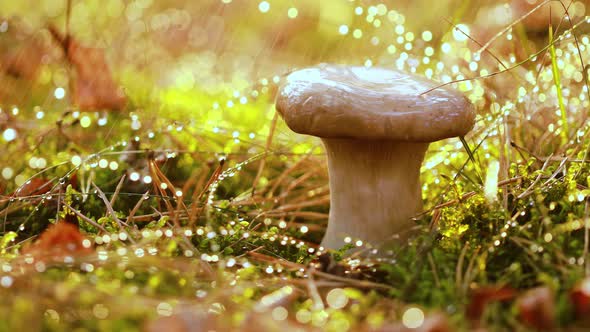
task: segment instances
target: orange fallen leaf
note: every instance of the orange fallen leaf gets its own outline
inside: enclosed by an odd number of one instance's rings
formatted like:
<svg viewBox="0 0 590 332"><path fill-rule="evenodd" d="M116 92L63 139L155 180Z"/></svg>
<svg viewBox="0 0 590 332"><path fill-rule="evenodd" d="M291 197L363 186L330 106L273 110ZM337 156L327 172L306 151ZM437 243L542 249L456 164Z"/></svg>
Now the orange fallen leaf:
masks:
<svg viewBox="0 0 590 332"><path fill-rule="evenodd" d="M585 278L576 285L572 290L570 294L570 301L572 302L577 318L583 319L589 316L590 312L590 278Z"/></svg>
<svg viewBox="0 0 590 332"><path fill-rule="evenodd" d="M21 197L36 196L41 195L47 193L51 190L53 186L52 182L45 178L33 178L25 183L12 194L12 196L17 197Z"/></svg>
<svg viewBox="0 0 590 332"><path fill-rule="evenodd" d="M482 317L487 304L491 302L512 300L515 297L516 293L514 289L504 286L499 287L497 286L488 286L474 289L470 295L469 303L466 309L466 316L475 326L479 326Z"/></svg>
<svg viewBox="0 0 590 332"><path fill-rule="evenodd" d="M555 299L552 290L546 286L532 289L528 291L517 299L519 316L522 322L538 330L551 330L555 325L555 315L556 311L555 304Z"/></svg>
<svg viewBox="0 0 590 332"><path fill-rule="evenodd" d="M126 104L126 98L122 90L114 80L107 62L103 49L83 46L71 36L62 36L60 32L54 27L50 26L49 30L53 36L58 42L63 49L67 60L73 67L73 72L74 76L71 81L72 99L73 103L78 106L80 110L85 111L108 110L120 110L124 108Z"/></svg>
<svg viewBox="0 0 590 332"><path fill-rule="evenodd" d="M39 258L61 258L64 256L83 255L91 253L94 250L90 247L84 246L83 242L86 238L78 229L75 225L64 221L60 221L55 224L50 225L39 237L37 241L23 250L23 254L30 254Z"/></svg>
<svg viewBox="0 0 590 332"><path fill-rule="evenodd" d="M32 81L36 79L40 67L43 54L42 48L36 40L26 42L20 46L6 52L2 58L0 64L0 71L15 77L16 78L23 78Z"/></svg>
<svg viewBox="0 0 590 332"><path fill-rule="evenodd" d="M100 110L104 109L113 110L120 110L124 108L126 104L126 98L121 88L113 80L102 49L85 47L78 44L75 40L71 40L68 49L68 58L75 68L76 76L73 87L73 102L82 110Z"/></svg>
<svg viewBox="0 0 590 332"><path fill-rule="evenodd" d="M24 79L30 81L35 80L40 69L43 57L47 52L46 46L42 37L38 35L34 34L33 30L25 23L17 18L9 19L4 19L0 18L0 24L6 24L8 31L1 34L0 45L0 73L6 74L17 79Z"/></svg>

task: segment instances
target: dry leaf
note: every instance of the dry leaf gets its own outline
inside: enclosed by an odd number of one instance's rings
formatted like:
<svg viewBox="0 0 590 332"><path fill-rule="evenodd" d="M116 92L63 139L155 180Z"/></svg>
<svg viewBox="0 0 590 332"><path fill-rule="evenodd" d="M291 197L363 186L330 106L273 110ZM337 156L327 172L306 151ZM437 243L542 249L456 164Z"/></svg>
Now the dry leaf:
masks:
<svg viewBox="0 0 590 332"><path fill-rule="evenodd" d="M552 290L545 286L532 289L528 291L519 298L517 304L519 315L522 322L539 330L550 330L554 328L555 324L555 314L556 310L555 305L555 299Z"/></svg>
<svg viewBox="0 0 590 332"><path fill-rule="evenodd" d="M25 197L42 195L49 192L53 186L52 182L45 178L33 178L25 183L12 194L12 196L17 197Z"/></svg>
<svg viewBox="0 0 590 332"><path fill-rule="evenodd" d="M570 295L570 299L573 305L577 318L582 319L587 318L590 313L590 278L585 278L572 290Z"/></svg>
<svg viewBox="0 0 590 332"><path fill-rule="evenodd" d="M73 102L82 110L120 110L124 108L126 104L126 98L121 88L113 80L102 49L85 47L80 45L74 40L70 40L67 54L70 62L75 68L76 77L73 82L72 90L73 94Z"/></svg>
<svg viewBox="0 0 590 332"><path fill-rule="evenodd" d="M37 241L29 247L22 251L25 254L30 254L40 259L45 258L55 259L58 260L65 256L85 255L91 253L93 249L84 245L83 242L86 238L78 229L75 225L64 221L60 221L55 224L50 225L39 237Z"/></svg>
<svg viewBox="0 0 590 332"><path fill-rule="evenodd" d="M4 19L0 18L0 24L6 24L6 32L0 34L0 72L18 79L24 79L30 81L34 81L37 77L41 65L42 59L46 52L46 48L40 35L36 35L27 24L17 19Z"/></svg>
<svg viewBox="0 0 590 332"><path fill-rule="evenodd" d="M4 131L8 126L9 121L11 121L11 119L8 113L4 112L0 112L0 130Z"/></svg>
<svg viewBox="0 0 590 332"><path fill-rule="evenodd" d="M466 316L475 326L479 326L480 321L482 317L486 307L489 302L504 301L513 299L516 294L515 290L509 287L504 286L500 287L496 286L488 286L474 289L470 295L470 300L466 310Z"/></svg>
<svg viewBox="0 0 590 332"><path fill-rule="evenodd" d="M25 42L21 45L7 51L3 56L0 63L0 71L17 78L25 79L31 81L35 80L39 71L43 54L43 50L35 38L32 39Z"/></svg>
<svg viewBox="0 0 590 332"><path fill-rule="evenodd" d="M40 72L44 62L51 59L50 48L48 48L46 36L34 30L25 23L17 18L4 19L0 18L0 30L0 87L0 103L7 105L22 105L30 96L36 92L35 86Z"/></svg>
<svg viewBox="0 0 590 332"><path fill-rule="evenodd" d="M126 104L126 98L122 90L114 80L107 62L103 49L87 47L82 45L71 36L62 36L60 32L54 27L50 26L48 29L62 47L68 61L73 67L73 72L74 76L71 81L72 99L73 103L78 106L80 110L85 111L108 110L120 110L124 108Z"/></svg>

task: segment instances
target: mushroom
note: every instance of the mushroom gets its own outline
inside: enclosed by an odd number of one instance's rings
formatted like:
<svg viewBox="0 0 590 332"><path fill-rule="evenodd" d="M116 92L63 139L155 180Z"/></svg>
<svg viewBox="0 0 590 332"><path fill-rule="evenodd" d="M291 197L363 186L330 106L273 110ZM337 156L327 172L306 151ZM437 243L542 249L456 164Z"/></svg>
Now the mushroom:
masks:
<svg viewBox="0 0 590 332"><path fill-rule="evenodd" d="M422 210L420 169L428 143L446 138L465 135L474 125L474 108L462 94L447 87L436 88L438 83L413 75L398 71L374 67L370 68L328 64L321 65L292 72L281 82L275 106L293 132L321 137L327 153L330 189L330 210L327 230L322 242L323 248L342 248L346 236L376 245L393 238L396 234L402 239L407 239L414 223L411 219Z"/></svg>

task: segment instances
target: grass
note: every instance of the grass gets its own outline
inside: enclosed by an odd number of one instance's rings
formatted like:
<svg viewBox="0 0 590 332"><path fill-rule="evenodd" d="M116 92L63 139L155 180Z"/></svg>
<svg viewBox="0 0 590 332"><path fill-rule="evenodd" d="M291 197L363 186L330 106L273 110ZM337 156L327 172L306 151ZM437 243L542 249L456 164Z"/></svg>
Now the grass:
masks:
<svg viewBox="0 0 590 332"><path fill-rule="evenodd" d="M560 112L561 116L562 129L563 141L567 142L569 135L567 116L564 102L563 98L561 82L560 78L559 69L557 63L557 58L554 45L553 44L553 29L551 25L549 28L549 44L551 45L549 48L551 59L552 72L556 89L559 107Z"/></svg>
<svg viewBox="0 0 590 332"><path fill-rule="evenodd" d="M468 29L427 30L392 8L343 4L332 17L308 1L299 6L297 19L276 18L291 5L272 2L268 16L254 6L212 3L187 5L186 12L159 4L148 5L138 13L150 24L147 32L131 18L139 5L113 1L103 13L98 2L74 2L70 28L82 42L126 46L107 51L115 78L125 87L129 102L123 111L79 112L70 102L69 88L64 99L55 98L55 89L74 79L65 58L52 54L34 79L0 74L0 126L4 149L0 157L0 219L3 226L0 241L0 330L61 330L150 331L183 324L226 330L239 326L259 330L388 330L419 323L446 326L448 330L536 330L541 326L570 331L587 329L589 260L588 203L590 171L586 158L589 102L586 67L590 42L585 18L549 28L549 40L524 31L519 17L512 26L480 26L465 19ZM329 210L329 192L324 153L317 141L292 134L272 109L278 76L290 69L321 61L333 61L411 69L460 89L472 100L478 112L476 128L466 137L432 144L421 171L425 212L416 218L417 237L373 254L372 244L361 244L358 249L367 255L347 253L357 239L341 250L326 255L319 247ZM177 50L167 40L184 36L159 26L163 13L181 26L189 13L196 30L206 25L208 38L218 37L217 48L201 48L195 38L188 50ZM58 220L77 224L87 242L73 251L66 245L80 236L65 229L48 236L43 231ZM55 2L49 0L43 9L4 4L0 8L33 23ZM41 25L29 31L10 21L26 38L0 34L0 45L20 45L34 36L47 40ZM466 4L454 22L495 7L492 1L482 9ZM93 29L81 19L86 11L98 15ZM226 35L215 35L216 18L223 16ZM338 34L341 23L350 27L347 35ZM65 16L56 14L51 23L63 23ZM482 38L477 34L489 31L495 38ZM113 21L126 23L108 29Z"/></svg>

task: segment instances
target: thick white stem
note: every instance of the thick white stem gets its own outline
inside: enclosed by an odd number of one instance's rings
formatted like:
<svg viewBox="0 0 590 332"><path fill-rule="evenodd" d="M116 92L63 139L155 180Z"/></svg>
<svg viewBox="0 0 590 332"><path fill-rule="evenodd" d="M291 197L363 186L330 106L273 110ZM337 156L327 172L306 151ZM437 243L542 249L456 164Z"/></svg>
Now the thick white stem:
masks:
<svg viewBox="0 0 590 332"><path fill-rule="evenodd" d="M328 227L321 245L327 248L340 248L345 244L344 238L348 236L354 241L358 239L375 245L379 245L393 238L397 234L403 239L409 235L408 231L413 225L411 218L422 210L421 186L419 177L420 169L428 143L414 143L395 141L363 140L323 138L328 158L331 203Z"/></svg>

